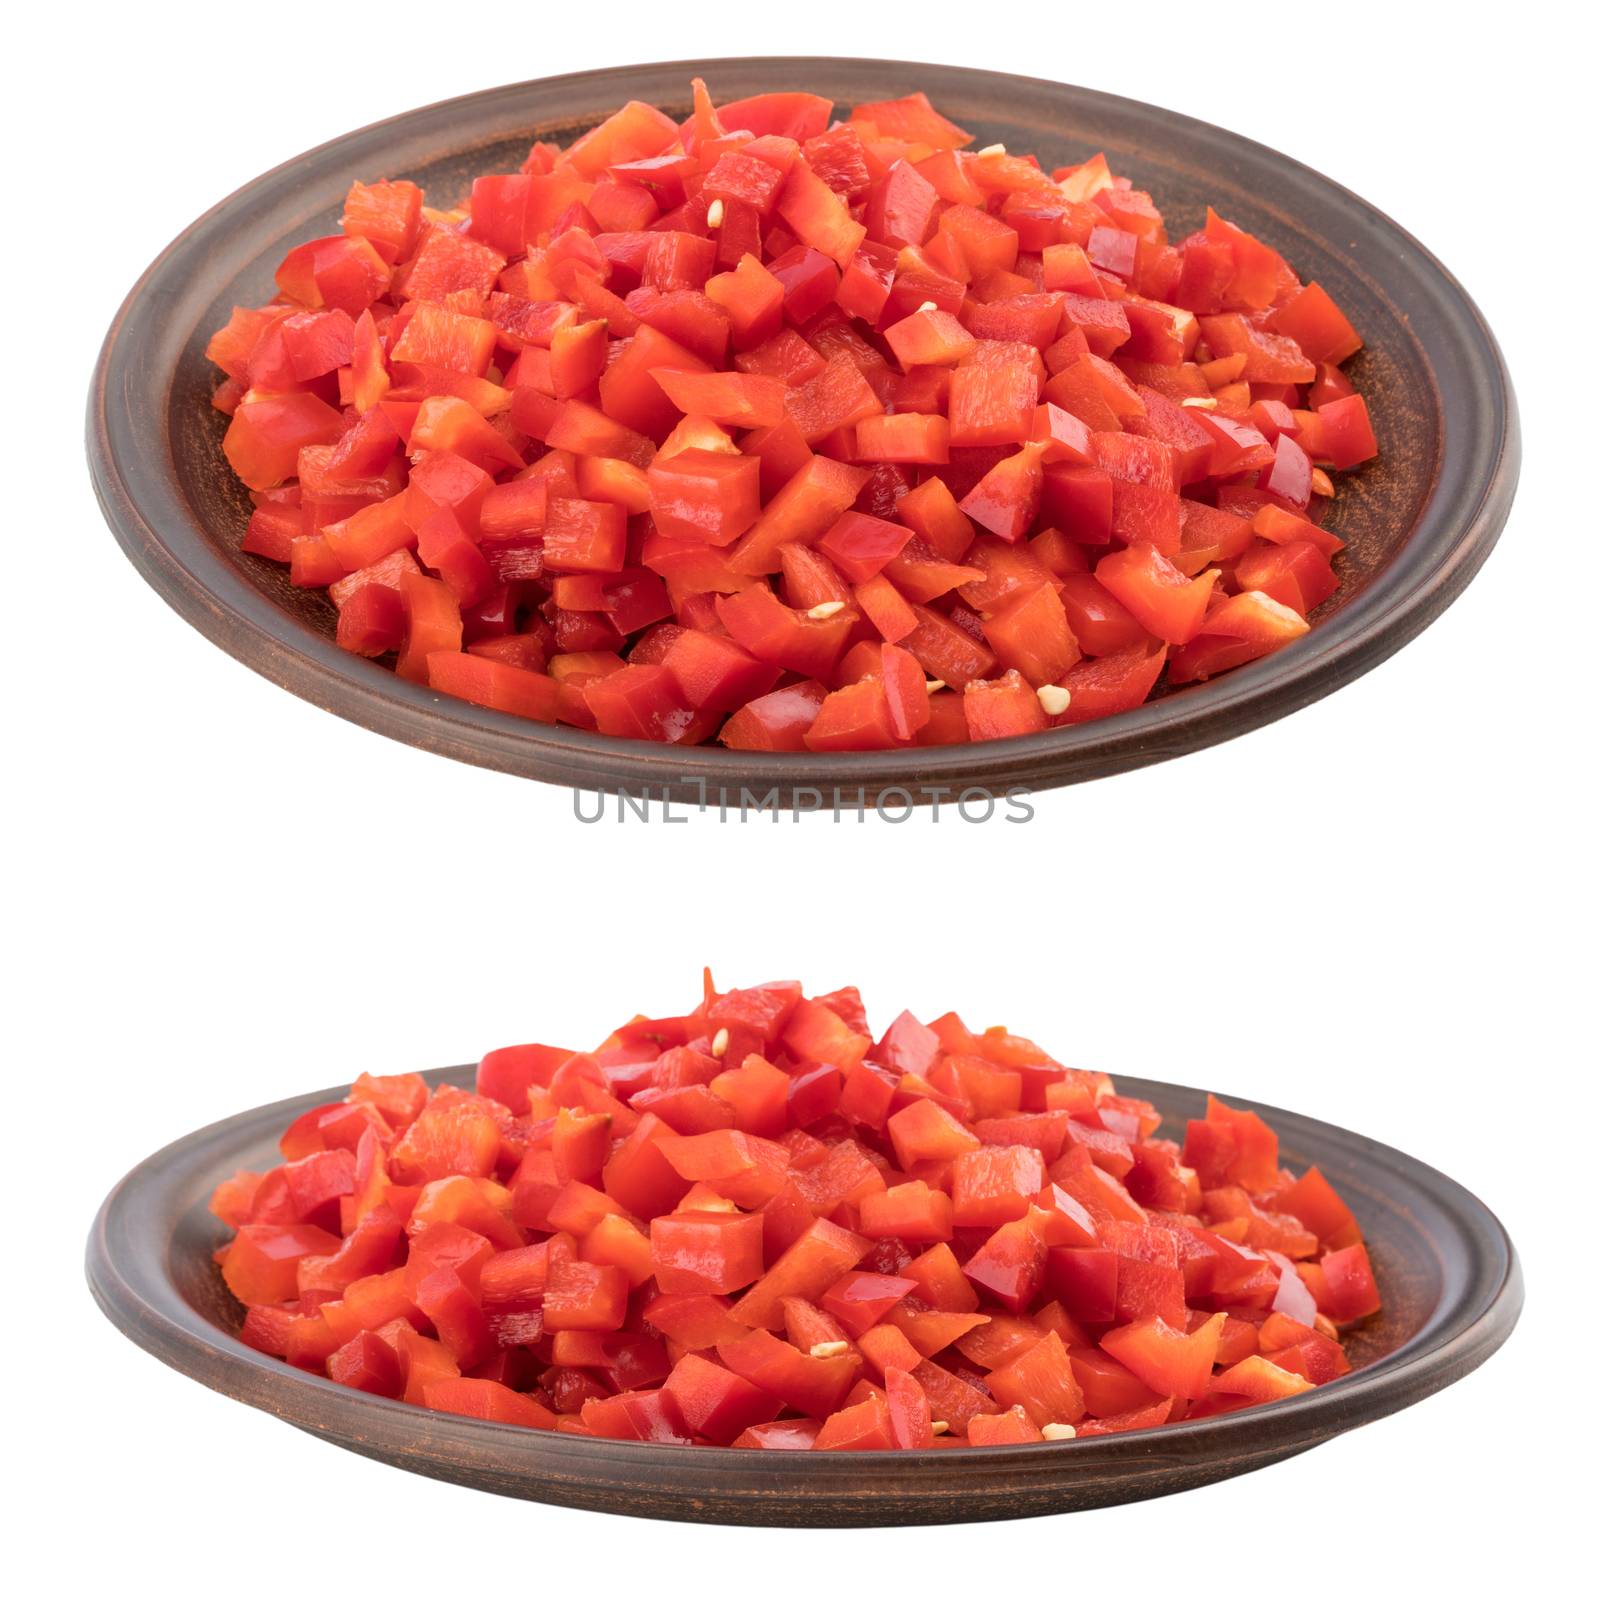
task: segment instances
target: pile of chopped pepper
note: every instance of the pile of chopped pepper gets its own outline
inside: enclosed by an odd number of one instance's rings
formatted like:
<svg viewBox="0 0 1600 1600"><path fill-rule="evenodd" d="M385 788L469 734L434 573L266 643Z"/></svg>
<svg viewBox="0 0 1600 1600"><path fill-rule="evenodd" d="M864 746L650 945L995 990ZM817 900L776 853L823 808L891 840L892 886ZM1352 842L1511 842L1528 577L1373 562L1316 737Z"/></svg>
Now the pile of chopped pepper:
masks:
<svg viewBox="0 0 1600 1600"><path fill-rule="evenodd" d="M926 1025L904 1011L875 1039L855 988L806 998L794 981L718 993L708 974L701 1003L684 1017L631 1019L590 1052L533 1044L494 1050L480 1062L473 1092L408 1075L359 1077L345 1100L307 1110L281 1136L282 1166L225 1180L211 1206L234 1234L217 1254L249 1345L341 1384L440 1411L583 1436L762 1449L862 1450L1040 1443L1154 1427L1297 1395L1349 1371L1340 1330L1379 1311L1379 1294L1356 1218L1316 1167L1297 1176L1279 1167L1276 1135L1258 1115L1211 1099L1179 1143L1159 1136L1157 1110L999 1027L974 1034L951 1012Z"/></svg>
<svg viewBox="0 0 1600 1600"><path fill-rule="evenodd" d="M1336 588L1340 538L1322 526L1333 479L1378 452L1365 402L1339 368L1362 341L1331 297L1262 241L1216 215L1174 244L1151 197L1111 171L1102 155L1055 170L997 144L982 149L919 95L855 107L846 120L811 93L768 93L717 107L697 79L686 119L633 101L564 150L536 142L518 172L479 177L459 205L439 211L402 178L352 186L338 233L291 249L269 306L236 310L207 350L226 375L214 403L231 418L222 449L256 505L241 547L333 600L339 643L421 685L510 714L624 737L759 750L856 751L1001 738L1101 717L1140 705L1157 685L1198 682L1293 642Z"/></svg>

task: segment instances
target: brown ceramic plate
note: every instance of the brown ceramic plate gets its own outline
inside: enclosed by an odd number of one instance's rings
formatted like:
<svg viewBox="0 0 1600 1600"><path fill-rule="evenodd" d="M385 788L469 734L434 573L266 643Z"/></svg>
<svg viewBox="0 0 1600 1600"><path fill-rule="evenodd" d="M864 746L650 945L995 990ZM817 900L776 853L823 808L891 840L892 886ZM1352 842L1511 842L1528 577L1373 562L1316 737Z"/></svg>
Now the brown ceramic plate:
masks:
<svg viewBox="0 0 1600 1600"><path fill-rule="evenodd" d="M370 729L458 759L546 781L692 801L747 792L817 805L827 797L952 798L968 788L1042 788L1108 775L1217 743L1302 707L1350 681L1413 638L1459 594L1486 557L1507 516L1520 462L1514 397L1496 343L1472 302L1440 263L1394 222L1333 182L1271 150L1215 127L1141 103L1060 84L952 67L847 59L768 58L632 66L498 88L408 113L336 140L252 181L187 228L136 284L109 331L90 392L87 445L99 502L130 559L163 598L218 645L285 688ZM204 343L233 306L270 299L274 267L292 244L336 230L343 195L353 179L403 175L450 199L465 192L474 173L516 168L533 136L567 140L633 96L685 113L690 75L703 75L719 100L782 87L816 90L843 106L922 88L984 144L999 140L1059 165L1105 150L1114 168L1154 193L1176 238L1202 223L1207 202L1281 251L1300 274L1329 289L1367 340L1349 370L1371 406L1384 455L1342 482L1331 526L1346 540L1340 593L1319 611L1312 634L1274 656L1103 722L975 746L852 755L761 755L712 747L678 750L537 724L438 695L334 646L334 609L322 594L292 589L283 568L238 552L250 505L218 450L225 421L208 403L219 374L204 360Z"/></svg>
<svg viewBox="0 0 1600 1600"><path fill-rule="evenodd" d="M116 1326L141 1347L194 1379L354 1451L425 1475L502 1494L587 1509L691 1521L790 1526L935 1523L1044 1515L1146 1498L1200 1486L1280 1460L1413 1403L1471 1372L1508 1338L1522 1306L1522 1282L1515 1252L1501 1224L1475 1197L1429 1166L1352 1133L1274 1108L1255 1106L1277 1129L1287 1165L1318 1164L1359 1216L1373 1259L1386 1307L1346 1343L1357 1370L1322 1388L1280 1403L1146 1432L1033 1446L919 1452L775 1453L592 1440L435 1413L345 1388L260 1354L234 1337L242 1317L210 1256L228 1232L205 1208L212 1187L241 1166L258 1169L278 1160L276 1137L297 1114L342 1095L333 1089L254 1110L189 1135L134 1168L106 1199L89 1240L86 1267L95 1299ZM1201 1091L1119 1077L1123 1092L1152 1100L1171 1127L1205 1110ZM473 1068L459 1067L429 1074L430 1080L471 1084Z"/></svg>

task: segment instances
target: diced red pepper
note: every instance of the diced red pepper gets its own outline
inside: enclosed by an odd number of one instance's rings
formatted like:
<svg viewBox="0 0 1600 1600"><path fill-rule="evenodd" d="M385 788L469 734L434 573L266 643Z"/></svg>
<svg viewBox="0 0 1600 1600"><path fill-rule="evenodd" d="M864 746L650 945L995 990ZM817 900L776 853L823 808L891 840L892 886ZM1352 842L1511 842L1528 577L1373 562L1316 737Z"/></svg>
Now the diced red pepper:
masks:
<svg viewBox="0 0 1600 1600"><path fill-rule="evenodd" d="M903 1449L1113 1432L1290 1396L1349 1371L1336 1329L1380 1310L1375 1278L1353 1215L1315 1168L1297 1178L1280 1170L1275 1136L1258 1114L1213 1100L1179 1147L1159 1138L1155 1108L1117 1095L1104 1075L1061 1068L1035 1044L997 1029L973 1034L951 1013L928 1028L903 1013L875 1043L855 989L807 1000L792 982L718 993L711 984L685 1017L630 1020L588 1054L537 1044L490 1052L473 1094L406 1076L360 1079L347 1100L307 1111L283 1135L284 1166L224 1181L212 1209L235 1233L221 1256L224 1282L249 1308L242 1335L253 1347L367 1392L478 1417L549 1429L574 1416L588 1435L755 1448Z"/></svg>
<svg viewBox="0 0 1600 1600"><path fill-rule="evenodd" d="M477 174L458 222L403 179L351 186L338 234L296 245L279 266L275 304L235 310L207 347L223 374L224 456L258 501L241 549L288 566L291 584L335 594L338 644L456 697L609 735L760 750L907 748L1039 732L1038 718L1003 674L1074 696L1047 726L1114 714L1143 702L1159 680L1198 682L1281 648L1298 634L1273 606L1306 618L1337 590L1340 541L1310 514L1334 489L1326 472L1359 466L1379 450L1366 403L1339 369L1362 339L1321 284L1301 282L1273 247L1209 211L1204 229L1170 244L1156 203L1097 157L1051 176L1027 154L982 150L918 93L858 106L839 122L829 101L803 92L758 95L718 108L702 83L687 121L631 101L562 149L541 140L516 172ZM966 557L976 532L1036 552L1043 576L976 604ZM401 554L414 564L410 586L346 582ZM552 664L599 654L621 668L602 674ZM907 657L950 690L914 693Z"/></svg>
<svg viewBox="0 0 1600 1600"><path fill-rule="evenodd" d="M654 1219L651 1224L651 1253L654 1275L662 1289L671 1293L729 1293L749 1286L763 1271L763 1231L759 1217L730 1213L700 1213L681 1213Z"/></svg>

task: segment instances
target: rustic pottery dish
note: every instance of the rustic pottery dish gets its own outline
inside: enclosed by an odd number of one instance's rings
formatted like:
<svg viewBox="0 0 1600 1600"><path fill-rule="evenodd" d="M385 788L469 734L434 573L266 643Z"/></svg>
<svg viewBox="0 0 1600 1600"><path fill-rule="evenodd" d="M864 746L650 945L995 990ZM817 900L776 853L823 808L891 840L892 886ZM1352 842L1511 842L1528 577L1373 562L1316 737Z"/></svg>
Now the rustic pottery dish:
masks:
<svg viewBox="0 0 1600 1600"><path fill-rule="evenodd" d="M774 795L786 804L952 799L969 790L1037 789L1108 775L1221 742L1306 705L1357 677L1407 642L1451 604L1484 561L1508 515L1521 456L1515 402L1499 350L1474 305L1444 267L1395 223L1335 183L1267 148L1191 118L1083 88L962 68L850 59L764 58L631 66L507 86L420 109L347 135L253 180L186 229L136 284L109 330L90 392L87 435L92 476L103 511L132 563L170 604L218 645L285 688L374 731L464 761L551 782L696 802ZM720 100L771 89L806 88L846 105L921 89L984 143L1036 151L1045 164L1076 162L1103 148L1113 167L1156 195L1176 235L1202 223L1206 201L1283 252L1299 274L1328 288L1367 341L1348 370L1370 407L1384 454L1344 483L1330 525L1346 542L1339 593L1314 615L1312 633L1279 653L1113 718L998 742L850 755L782 754L658 746L528 721L441 695L334 645L334 609L323 594L290 587L286 570L237 550L251 507L218 448L226 420L208 402L219 374L203 358L206 338L236 304L257 305L272 295L272 270L290 245L332 231L352 179L405 176L442 195L466 190L475 172L514 169L534 136L566 141L631 97L686 114L689 78L700 74Z"/></svg>
<svg viewBox="0 0 1600 1600"><path fill-rule="evenodd" d="M212 1187L240 1166L259 1167L276 1159L276 1135L293 1117L339 1094L328 1090L244 1113L182 1138L129 1172L105 1201L88 1242L87 1271L94 1297L111 1321L135 1343L196 1380L354 1451L425 1475L515 1497L594 1510L690 1521L791 1526L933 1523L1022 1517L1085 1509L1177 1492L1268 1465L1411 1404L1468 1374L1506 1341L1524 1298L1517 1256L1502 1226L1481 1202L1440 1172L1353 1133L1275 1108L1255 1106L1279 1133L1285 1163L1319 1166L1358 1215L1379 1279L1385 1310L1345 1341L1356 1371L1308 1393L1273 1404L1150 1431L1035 1445L920 1452L799 1453L685 1448L574 1437L426 1411L340 1386L257 1352L235 1337L242 1316L211 1257L228 1232L206 1209ZM1204 1112L1201 1091L1119 1077L1122 1093L1152 1101L1170 1125ZM472 1083L473 1068L457 1067L428 1074L430 1082Z"/></svg>

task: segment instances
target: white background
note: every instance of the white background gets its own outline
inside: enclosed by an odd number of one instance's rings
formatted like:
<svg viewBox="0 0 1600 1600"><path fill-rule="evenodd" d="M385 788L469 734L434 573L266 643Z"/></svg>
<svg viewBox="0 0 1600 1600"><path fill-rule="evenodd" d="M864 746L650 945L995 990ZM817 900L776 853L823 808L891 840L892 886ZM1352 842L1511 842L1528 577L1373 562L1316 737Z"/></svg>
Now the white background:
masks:
<svg viewBox="0 0 1600 1600"><path fill-rule="evenodd" d="M29 1594L144 1580L173 1595L502 1591L749 1588L774 1596L957 1585L1326 1594L1523 1583L1573 1547L1577 1484L1594 1407L1592 787L1594 620L1593 198L1575 50L1547 7L1446 24L1397 5L1198 10L1190 3L998 11L813 4L631 8L251 7L57 8L14 44L4 116L13 165L4 272L11 784L7 1317L7 1445L25 1471L26 1514L6 1553ZM1399 219L1454 269L1499 333L1519 390L1526 449L1521 492L1498 552L1456 607L1400 655L1331 699L1232 744L1133 775L1040 797L1030 826L858 822L578 826L569 794L433 758L343 723L256 678L176 619L121 558L95 508L81 458L82 403L99 338L129 283L185 222L264 168L370 120L501 81L634 61L802 50L934 59L1060 77L1216 120L1318 167ZM1524 1253L1530 1309L1509 1346L1476 1375L1418 1407L1265 1472L1172 1500L1029 1524L805 1534L614 1522L449 1488L341 1453L172 1374L111 1331L82 1288L81 1245L99 1197L131 1163L192 1128L249 1106L376 1071L432 1067L529 1037L584 1045L632 1011L682 1009L706 961L726 984L797 975L819 989L858 981L880 1022L903 1005L1033 1034L1070 1062L1203 1084L1355 1127L1447 1170L1499 1211Z"/></svg>

